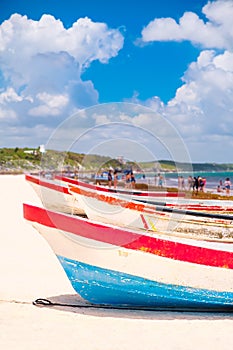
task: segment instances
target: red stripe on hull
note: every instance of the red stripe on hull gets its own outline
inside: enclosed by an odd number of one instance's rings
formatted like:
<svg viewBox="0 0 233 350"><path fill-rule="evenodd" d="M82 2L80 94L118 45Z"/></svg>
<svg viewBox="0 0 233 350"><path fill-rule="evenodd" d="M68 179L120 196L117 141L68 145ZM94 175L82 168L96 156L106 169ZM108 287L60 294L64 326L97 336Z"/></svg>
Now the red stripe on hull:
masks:
<svg viewBox="0 0 233 350"><path fill-rule="evenodd" d="M171 259L215 267L219 267L233 269L233 252L225 251L186 244L185 243L175 242L159 238L147 236L133 231L92 222L87 220L54 212L30 205L24 204L24 218L30 221L34 221L46 226L56 228L79 236L114 245L123 247L128 249L142 251Z"/></svg>
<svg viewBox="0 0 233 350"><path fill-rule="evenodd" d="M60 192L71 195L68 190L68 188L63 186L59 185L44 181L39 178L34 177L29 175L26 175L25 178L28 182L31 182L41 186L44 187Z"/></svg>
<svg viewBox="0 0 233 350"><path fill-rule="evenodd" d="M151 191L149 192L129 191L125 190L117 189L106 188L101 186L89 184L78 180L61 176L55 176L55 179L69 183L75 185L79 185L85 188L111 193L128 194L132 196L140 198L141 197L146 197L146 196L151 198L156 197L185 197L185 193L179 192L155 192ZM175 203L177 204L170 203L166 203L166 207L175 207L180 209L189 210L212 211L233 212L233 207L225 207L218 205L214 205L192 204L183 204ZM146 204L150 205L150 201Z"/></svg>
<svg viewBox="0 0 233 350"><path fill-rule="evenodd" d="M226 213L233 212L233 208L231 207L225 207L217 205L211 205L205 206L202 204L177 204L176 202L175 206L173 203L166 203L166 207L168 207L186 210L191 210L200 211L221 212Z"/></svg>
<svg viewBox="0 0 233 350"><path fill-rule="evenodd" d="M85 187L89 189L101 191L111 193L127 194L140 197L142 196L155 197L184 197L186 193L176 192L157 192L149 191L151 192L146 191L142 192L138 191L129 191L121 189L115 189L107 188L100 186L86 183L78 180L65 177L57 175L56 177L55 175L55 179L69 183L75 185L79 185L83 187Z"/></svg>

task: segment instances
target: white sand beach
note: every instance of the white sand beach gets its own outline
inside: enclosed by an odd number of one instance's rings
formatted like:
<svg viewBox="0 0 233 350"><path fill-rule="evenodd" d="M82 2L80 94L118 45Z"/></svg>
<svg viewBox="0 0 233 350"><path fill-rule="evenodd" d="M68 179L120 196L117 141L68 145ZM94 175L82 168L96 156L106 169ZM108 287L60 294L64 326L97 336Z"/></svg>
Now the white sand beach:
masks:
<svg viewBox="0 0 233 350"><path fill-rule="evenodd" d="M36 194L22 176L1 175L0 180L1 210L0 243L0 349L35 350L53 349L58 350L67 349L71 350L136 349L158 349L187 350L192 349L217 350L231 349L233 345L233 314L193 313L111 310L68 307L62 306L39 307L32 304L35 299L44 298L71 303L82 302L76 297L70 284L51 249L43 239L23 218L22 203L40 203Z"/></svg>

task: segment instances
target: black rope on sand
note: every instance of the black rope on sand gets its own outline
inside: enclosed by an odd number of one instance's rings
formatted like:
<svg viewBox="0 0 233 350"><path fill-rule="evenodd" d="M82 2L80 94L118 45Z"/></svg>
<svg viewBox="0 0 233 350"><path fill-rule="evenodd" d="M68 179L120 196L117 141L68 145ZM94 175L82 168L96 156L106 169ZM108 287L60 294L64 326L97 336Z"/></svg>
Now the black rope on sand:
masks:
<svg viewBox="0 0 233 350"><path fill-rule="evenodd" d="M72 304L52 302L51 300L44 298L39 298L33 301L33 305L38 306L50 306L48 307L58 306L78 308L100 309L111 310L118 310L141 311L151 311L156 312L154 311L165 312L184 312L205 313L233 313L233 306L230 305L227 307L208 308L188 307L184 308L180 307L154 307L134 306L120 305L86 304Z"/></svg>

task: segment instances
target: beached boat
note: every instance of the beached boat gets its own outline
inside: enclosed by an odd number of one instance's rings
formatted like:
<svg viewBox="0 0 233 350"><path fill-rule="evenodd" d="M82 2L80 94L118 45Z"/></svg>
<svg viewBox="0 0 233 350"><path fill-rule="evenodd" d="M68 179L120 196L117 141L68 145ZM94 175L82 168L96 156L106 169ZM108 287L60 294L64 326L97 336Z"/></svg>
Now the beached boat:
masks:
<svg viewBox="0 0 233 350"><path fill-rule="evenodd" d="M47 209L51 209L60 211L66 213L76 214L83 215L85 214L83 209L78 205L77 199L73 196L72 196L68 190L68 186L65 184L61 184L58 182L44 178L40 178L40 177L27 174L25 175L25 179L33 188L41 200L43 204Z"/></svg>
<svg viewBox="0 0 233 350"><path fill-rule="evenodd" d="M56 175L54 178L64 183L68 183L74 185L80 185L89 189L105 192L110 193L116 193L121 194L125 196L129 195L132 199L136 200L145 201L144 200L148 202L168 199L171 200L173 199L176 200L179 198L183 198L185 197L185 193L181 191L169 191L162 189L159 191L144 190L130 189L119 187L116 188L112 187L105 186L92 184L93 183L86 183L86 182L64 176Z"/></svg>
<svg viewBox="0 0 233 350"><path fill-rule="evenodd" d="M199 241L138 230L133 230L105 224L74 216L47 210L40 207L24 204L24 218L33 225L47 241L58 258L76 292L89 302L95 304L127 307L185 309L196 311L201 310L233 310L233 244L220 241Z"/></svg>
<svg viewBox="0 0 233 350"><path fill-rule="evenodd" d="M215 213L226 213L233 214L233 205L232 201L226 200L218 200L192 199L187 196L185 199L185 193L183 192L149 191L141 191L132 189L114 188L110 188L107 186L100 186L89 183L75 179L63 176L58 175L54 178L61 183L66 185L69 184L76 186L78 185L90 190L106 193L121 195L125 198L142 202L173 208L188 210L203 211Z"/></svg>
<svg viewBox="0 0 233 350"><path fill-rule="evenodd" d="M121 226L124 227L130 227L136 229L159 231L174 234L194 236L198 239L202 239L206 236L211 237L233 237L233 216L229 215L212 213L201 211L193 211L174 208L169 208L165 206L156 206L131 200L115 194L105 193L106 194L80 186L74 186L70 185L69 190L75 197L83 208L89 219Z"/></svg>
<svg viewBox="0 0 233 350"><path fill-rule="evenodd" d="M73 184L81 186L83 188L101 193L111 193L131 200L134 199L138 201L144 201L147 203L155 203L156 205L165 206L169 208L178 208L186 210L204 211L208 211L217 213L221 212L233 214L233 207L217 204L213 205L201 204L196 203L192 204L186 199L187 203L179 203L184 198L176 197L152 197L153 194L157 195L159 193L149 192L148 199L145 195L146 191L143 192L137 191L137 195L132 195L130 191L118 190L121 192L102 186L97 186L77 180L65 177L57 176L52 179L27 174L25 177L26 181L30 183L47 209L57 210L63 212L81 215L85 215L85 210L80 201L78 201L77 196L72 195L68 189L68 184ZM166 202L162 201L166 198ZM170 200L174 200L174 202L170 202ZM228 200L227 204L229 204Z"/></svg>

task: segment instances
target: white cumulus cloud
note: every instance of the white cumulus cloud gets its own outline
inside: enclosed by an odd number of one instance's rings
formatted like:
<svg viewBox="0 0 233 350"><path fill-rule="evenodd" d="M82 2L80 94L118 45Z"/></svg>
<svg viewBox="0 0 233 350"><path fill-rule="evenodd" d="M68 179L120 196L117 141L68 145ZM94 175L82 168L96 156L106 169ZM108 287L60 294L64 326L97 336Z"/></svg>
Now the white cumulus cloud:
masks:
<svg viewBox="0 0 233 350"><path fill-rule="evenodd" d="M6 104L10 102L18 102L22 101L22 97L17 94L15 90L11 87L8 87L4 92L0 93L0 104Z"/></svg>
<svg viewBox="0 0 233 350"><path fill-rule="evenodd" d="M171 18L156 18L147 25L142 31L142 42L163 41L182 41L187 40L192 42L192 43L200 45L205 48L232 49L233 47L233 28L232 24L233 12L233 2L227 0L223 1L222 0L214 2L210 2L205 6L203 8L203 13L206 17L206 21L200 18L194 12L185 12L178 22Z"/></svg>
<svg viewBox="0 0 233 350"><path fill-rule="evenodd" d="M191 62L182 78L182 84L177 90L174 97L166 104L159 103L159 98L157 97L156 111L160 107L160 111L177 129L188 147L193 160L228 162L232 161L233 133L233 30L232 22L233 14L233 2L227 0L209 1L202 11L206 18L205 22L194 13L186 12L177 23L173 18L156 18L143 29L141 38L144 42L161 41L181 41L188 40L194 45L199 45L200 53L195 62ZM144 102L153 109L154 98Z"/></svg>
<svg viewBox="0 0 233 350"><path fill-rule="evenodd" d="M22 126L33 125L56 125L69 116L75 111L98 103L98 92L91 81L82 81L82 73L96 60L106 64L112 58L118 55L124 44L124 38L118 29L111 29L104 23L93 22L90 18L79 18L69 29L65 28L61 20L55 18L51 15L44 14L37 22L19 14L12 14L9 19L0 24L0 67L1 79L0 102L0 115L5 128L12 118L7 117L14 114L19 134ZM46 138L50 135L42 135Z"/></svg>

